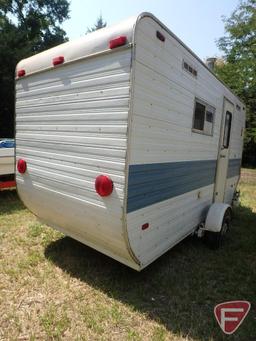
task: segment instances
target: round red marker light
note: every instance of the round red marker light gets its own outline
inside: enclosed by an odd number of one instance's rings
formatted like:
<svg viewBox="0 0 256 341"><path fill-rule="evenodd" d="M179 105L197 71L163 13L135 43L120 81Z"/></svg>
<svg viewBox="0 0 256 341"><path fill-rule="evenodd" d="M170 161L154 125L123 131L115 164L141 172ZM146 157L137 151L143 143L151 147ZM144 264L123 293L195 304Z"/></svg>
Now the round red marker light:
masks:
<svg viewBox="0 0 256 341"><path fill-rule="evenodd" d="M17 169L19 173L24 174L26 172L27 166L26 161L22 159L19 159L17 163Z"/></svg>
<svg viewBox="0 0 256 341"><path fill-rule="evenodd" d="M95 189L98 194L103 197L108 196L112 193L113 189L113 182L108 176L104 175L100 175L96 178L95 183Z"/></svg>
<svg viewBox="0 0 256 341"><path fill-rule="evenodd" d="M26 75L26 71L23 69L19 70L18 69L17 75L18 77L22 77Z"/></svg>

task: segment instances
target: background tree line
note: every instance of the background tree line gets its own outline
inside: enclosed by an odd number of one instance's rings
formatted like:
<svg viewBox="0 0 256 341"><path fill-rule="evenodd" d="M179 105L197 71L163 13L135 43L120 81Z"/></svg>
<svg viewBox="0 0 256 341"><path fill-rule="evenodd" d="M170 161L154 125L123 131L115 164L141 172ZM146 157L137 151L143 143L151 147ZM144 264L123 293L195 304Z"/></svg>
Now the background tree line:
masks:
<svg viewBox="0 0 256 341"><path fill-rule="evenodd" d="M222 62L216 64L215 69L216 74L243 100L246 106L246 129L244 142L243 165L252 166L256 167L256 0L241 1L237 9L231 14L230 18L224 19L226 35L218 40L217 45L224 54L224 58Z"/></svg>
<svg viewBox="0 0 256 341"><path fill-rule="evenodd" d="M0 0L0 124L0 137L12 137L14 133L14 77L15 67L18 61L31 55L60 44L67 40L66 32L60 27L63 21L69 18L69 2L65 0L54 1L50 0ZM256 54L256 0L241 1L236 10L231 14L230 18L224 20L226 35L218 40L218 46L224 54L222 62L215 65L215 72L244 102L247 108L246 131L245 137L243 162L248 165L256 166ZM92 28L87 28L86 34L106 26L101 14Z"/></svg>
<svg viewBox="0 0 256 341"><path fill-rule="evenodd" d="M22 59L62 43L68 40L66 33L61 27L62 22L69 18L69 2L66 0L60 0L56 1L50 0L0 0L0 137L14 137L14 90L15 82L14 80L16 64ZM92 28L87 28L87 33L106 26L106 22L104 22L101 14Z"/></svg>

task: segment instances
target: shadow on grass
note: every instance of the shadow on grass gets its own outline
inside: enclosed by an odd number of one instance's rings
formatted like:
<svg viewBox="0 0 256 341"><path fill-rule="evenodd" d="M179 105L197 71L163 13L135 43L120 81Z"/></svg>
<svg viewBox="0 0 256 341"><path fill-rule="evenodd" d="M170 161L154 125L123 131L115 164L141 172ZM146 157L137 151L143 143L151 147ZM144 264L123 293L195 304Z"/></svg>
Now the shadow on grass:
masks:
<svg viewBox="0 0 256 341"><path fill-rule="evenodd" d="M24 210L26 209L22 202L21 202L15 189L11 190L6 190L0 191L0 215L3 214L9 214L14 213L18 211Z"/></svg>
<svg viewBox="0 0 256 341"><path fill-rule="evenodd" d="M202 241L192 237L186 239L168 252L143 271L138 273L119 263L70 238L65 237L49 244L45 251L46 257L72 276L81 280L121 302L144 314L149 318L157 321L169 330L178 335L188 336L197 340L226 340L227 336L222 333L215 320L213 313L213 309L216 304L225 301L240 299L248 300L253 303L255 299L256 265L255 249L256 245L256 216L249 208L241 207L236 209L233 228L222 249L215 251L209 250ZM256 340L255 306L252 306L251 311L241 327L234 335L229 336L229 340L246 341Z"/></svg>

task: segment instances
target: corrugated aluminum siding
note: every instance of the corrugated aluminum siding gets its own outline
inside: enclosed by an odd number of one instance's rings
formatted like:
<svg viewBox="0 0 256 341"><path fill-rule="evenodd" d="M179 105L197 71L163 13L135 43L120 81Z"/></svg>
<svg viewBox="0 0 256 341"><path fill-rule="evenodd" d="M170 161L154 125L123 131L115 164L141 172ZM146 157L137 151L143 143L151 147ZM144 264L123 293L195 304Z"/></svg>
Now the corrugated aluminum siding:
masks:
<svg viewBox="0 0 256 341"><path fill-rule="evenodd" d="M134 97L132 111L132 121L130 143L131 147L129 165L129 171L127 216L129 241L134 253L139 259L144 267L168 249L193 231L194 227L202 221L213 199L214 183L223 107L223 99L226 94L233 100L238 100L176 39L163 29L160 24L150 17L144 17L137 24L135 34L136 45L134 67ZM215 108L213 136L203 135L192 131L195 98L199 98ZM171 169L177 165L181 168L179 173L169 170L164 182L164 174L157 173L155 177L151 171L140 174L140 180L136 171L144 168L151 169L155 166L163 170L166 165ZM183 67L184 59L197 70L197 78L190 75ZM165 42L159 41L155 35L158 30L165 36ZM140 228L145 223L149 223L149 227L146 231ZM197 169L188 169L191 164L198 165ZM147 182L148 176L152 179ZM205 169L204 164L209 165Z"/></svg>
<svg viewBox="0 0 256 341"><path fill-rule="evenodd" d="M163 201L209 185L213 184L216 170L216 160L204 160L200 161L193 161L161 163L157 163L136 165L129 166L128 193L127 211L128 213Z"/></svg>
<svg viewBox="0 0 256 341"><path fill-rule="evenodd" d="M61 228L66 233L107 253L109 252L125 258L129 258L124 239L122 222L125 179L125 163L127 143L127 121L129 106L131 49L126 48L90 59L83 60L45 72L33 75L17 82L16 123L16 158L23 158L27 161L28 169L24 177L17 173L17 183L19 192L26 205L36 214L51 224ZM102 198L95 191L94 185L95 179L100 174L109 175L114 182L114 191L110 197Z"/></svg>

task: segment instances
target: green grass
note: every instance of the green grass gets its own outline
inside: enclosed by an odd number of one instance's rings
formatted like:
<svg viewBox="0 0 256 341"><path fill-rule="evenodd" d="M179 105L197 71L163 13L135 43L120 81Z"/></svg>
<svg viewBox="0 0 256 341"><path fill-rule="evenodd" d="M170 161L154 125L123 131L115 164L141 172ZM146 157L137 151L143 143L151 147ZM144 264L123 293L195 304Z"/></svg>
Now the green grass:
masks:
<svg viewBox="0 0 256 341"><path fill-rule="evenodd" d="M191 237L183 241L143 271L138 273L40 223L20 202L15 192L0 192L0 340L143 340L219 341L223 340L248 341L256 341L256 311L255 307L256 289L256 171L247 169L242 172L240 184L241 196L241 204L234 212L233 228L222 249L215 251L209 250L202 241ZM250 313L236 333L228 337L223 334L217 324L213 315L213 308L217 303L237 299L249 300L252 304Z"/></svg>

